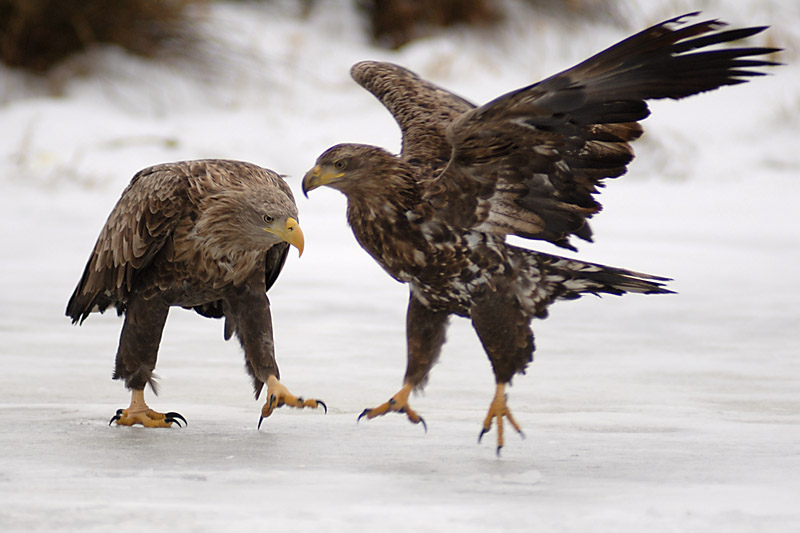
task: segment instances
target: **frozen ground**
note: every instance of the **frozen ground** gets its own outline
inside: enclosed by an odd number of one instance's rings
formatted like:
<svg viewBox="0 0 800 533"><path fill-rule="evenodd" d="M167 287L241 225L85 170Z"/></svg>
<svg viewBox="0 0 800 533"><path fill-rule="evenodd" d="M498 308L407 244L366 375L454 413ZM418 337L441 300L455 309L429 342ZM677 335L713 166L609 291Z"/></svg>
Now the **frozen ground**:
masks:
<svg viewBox="0 0 800 533"><path fill-rule="evenodd" d="M800 291L797 285L800 243L795 201L800 193L800 70L791 64L765 79L682 102L656 104L630 173L602 193L606 210L594 223L598 244L583 245L579 257L673 277L673 296L588 299L553 306L550 319L536 323L537 361L510 391L510 405L527 433L525 441L510 433L501 459L495 458L492 432L481 446L475 441L494 388L490 368L468 323L456 320L426 393L412 400L429 424L428 434L397 416L355 424L361 409L384 401L400 384L405 364L403 321L406 294L359 250L344 223L344 199L327 189L298 200L308 247L301 261L293 255L271 296L283 379L294 392L326 400L329 413L281 410L256 431L260 403L253 401L238 345L222 341L222 323L175 309L164 333L158 368L162 393L151 405L185 414L189 427L171 430L108 427L107 420L129 395L110 375L121 321L112 314L91 317L81 328L71 326L62 312L104 219L133 172L156 162L197 157L227 157L253 161L290 175L293 188L321 150L339 141L367 141L396 149L400 141L390 116L346 76L353 61L376 56L402 63L478 102L556 72L626 35L632 29L562 23L522 13L499 35L455 31L393 53L371 49L354 30L354 14L325 3L305 21L279 7L221 6L200 14L217 37L214 63L156 66L108 49L67 65L80 76L37 80L0 70L0 215L3 255L0 264L0 425L0 531L253 531L796 531L800 522ZM774 24L774 34L796 48L800 9L795 2L700 2L709 14L740 24ZM688 2L647 3L647 9L632 3L631 23L635 28L695 7Z"/></svg>

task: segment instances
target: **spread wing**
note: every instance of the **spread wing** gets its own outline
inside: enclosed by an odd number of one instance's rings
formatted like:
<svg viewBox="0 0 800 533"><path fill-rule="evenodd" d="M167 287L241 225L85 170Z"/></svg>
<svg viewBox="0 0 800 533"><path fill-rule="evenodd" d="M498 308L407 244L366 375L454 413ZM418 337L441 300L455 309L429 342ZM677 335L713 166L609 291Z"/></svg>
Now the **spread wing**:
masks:
<svg viewBox="0 0 800 533"><path fill-rule="evenodd" d="M540 82L502 96L482 106L462 113L449 124L446 135L453 152L447 167L427 188L426 197L437 209L437 216L451 225L504 235L513 234L528 238L546 240L563 247L574 249L568 240L571 234L590 241L592 233L587 220L602 208L594 197L605 178L622 176L634 154L629 144L643 133L638 122L649 115L646 99L677 98L747 81L749 77L763 74L750 68L777 64L754 57L778 51L771 48L715 48L707 51L706 47L746 38L763 31L764 27L719 31L725 24L715 20L682 26L683 19L694 13L660 23L616 44L572 68ZM404 137L411 137L414 130L408 127ZM420 145L430 141L415 136Z"/></svg>
<svg viewBox="0 0 800 533"><path fill-rule="evenodd" d="M402 156L408 161L419 166L427 166L429 171L443 168L451 158L452 147L446 136L447 128L454 119L476 107L472 103L446 90L420 78L414 73L400 66L389 63L364 61L356 64L350 69L352 78L378 98L394 117L401 129L402 135Z"/></svg>
<svg viewBox="0 0 800 533"><path fill-rule="evenodd" d="M68 304L66 313L75 322L82 321L95 309L102 311L111 305L120 305L127 300L137 273L147 267L159 251L169 244L169 239L188 204L188 183L184 176L174 173L174 164L165 164L142 170L135 175L110 214L100 234L80 280Z"/></svg>

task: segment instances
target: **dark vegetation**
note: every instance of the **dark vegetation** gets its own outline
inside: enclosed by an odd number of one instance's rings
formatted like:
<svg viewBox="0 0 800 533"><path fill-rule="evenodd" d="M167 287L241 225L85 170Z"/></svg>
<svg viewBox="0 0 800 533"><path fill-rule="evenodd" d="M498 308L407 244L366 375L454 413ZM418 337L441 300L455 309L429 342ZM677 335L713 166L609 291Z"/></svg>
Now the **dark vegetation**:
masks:
<svg viewBox="0 0 800 533"><path fill-rule="evenodd" d="M166 51L185 51L200 39L192 27L191 7L213 0L0 0L0 61L8 65L43 73L70 55L84 50L97 43L115 44L133 53L153 58ZM365 19L369 33L376 44L390 48L398 48L411 41L432 34L441 28L457 25L490 26L502 20L504 15L501 3L490 0L353 0ZM612 0L522 0L548 11L573 15L598 16L598 9L607 10L617 4ZM310 12L318 0L297 0L304 14ZM271 0L249 0L267 2Z"/></svg>
<svg viewBox="0 0 800 533"><path fill-rule="evenodd" d="M73 53L84 50L94 43L110 43L118 45L134 53L146 56L153 56L167 48L187 43L191 38L192 32L185 16L186 8L191 4L197 4L201 0L0 0L0 58L5 64L38 72L45 71Z"/></svg>
<svg viewBox="0 0 800 533"><path fill-rule="evenodd" d="M498 3L490 0L358 0L357 5L367 18L372 38L379 45L390 48L398 48L415 39L429 34L438 28L456 25L487 26L495 23L503 17Z"/></svg>
<svg viewBox="0 0 800 533"><path fill-rule="evenodd" d="M489 27L504 19L503 4L494 0L356 0L357 5L366 18L373 41L380 46L396 49L416 39L427 36L443 28L460 25L479 27ZM619 0L519 0L530 5L540 12L558 16L575 17L590 17L594 20L617 22L622 18L618 12Z"/></svg>

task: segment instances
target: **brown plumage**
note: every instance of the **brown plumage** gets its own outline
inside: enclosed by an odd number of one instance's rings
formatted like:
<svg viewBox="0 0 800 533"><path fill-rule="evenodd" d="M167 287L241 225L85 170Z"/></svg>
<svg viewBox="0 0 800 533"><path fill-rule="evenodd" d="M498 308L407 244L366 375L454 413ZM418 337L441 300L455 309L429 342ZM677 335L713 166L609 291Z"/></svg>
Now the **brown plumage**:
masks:
<svg viewBox="0 0 800 533"><path fill-rule="evenodd" d="M116 358L113 379L121 379L132 392L132 405L111 420L124 425L137 424L162 427L184 419L175 413L164 415L149 410L143 400L143 390L148 383L155 391L153 372L164 325L171 305L190 308L207 317L225 318L225 340L236 334L245 352L246 365L257 399L266 382L269 393L261 417L269 416L274 408L285 403L298 407L317 405L317 401L293 398L281 383L274 352L270 307L266 292L273 285L285 263L290 243L302 253L304 241L299 225L296 205L290 188L277 173L248 163L222 160L202 160L161 164L137 172L108 217L65 312L73 321L82 323L93 311L101 312L112 306L125 317Z"/></svg>
<svg viewBox="0 0 800 533"><path fill-rule="evenodd" d="M756 35L765 27L720 31L724 23L713 20L685 25L692 13L648 28L570 69L532 85L516 90L478 107L394 64L365 61L352 66L351 76L385 105L402 129L402 152L398 157L378 147L354 144L337 145L324 152L303 180L304 193L325 184L344 193L348 199L347 218L359 243L394 278L411 286L407 319L408 363L403 388L386 403L361 414L370 418L392 411L405 412L414 423L422 420L408 405L409 392L423 386L444 341L448 317L453 314L470 318L493 366L498 388L480 433L488 431L494 418L498 423L498 452L503 443L502 423L504 416L519 431L505 402L505 386L532 361L534 342L529 323L532 317L546 317L548 306L557 299L575 299L586 293L667 293L663 278L541 253L506 244L506 235L543 240L574 250L570 237L593 238L588 220L602 208L594 197L605 180L623 175L634 155L629 143L643 134L639 122L649 115L646 99L677 98L744 82L762 73L752 68L775 64L760 57L777 51L770 48L707 48Z"/></svg>

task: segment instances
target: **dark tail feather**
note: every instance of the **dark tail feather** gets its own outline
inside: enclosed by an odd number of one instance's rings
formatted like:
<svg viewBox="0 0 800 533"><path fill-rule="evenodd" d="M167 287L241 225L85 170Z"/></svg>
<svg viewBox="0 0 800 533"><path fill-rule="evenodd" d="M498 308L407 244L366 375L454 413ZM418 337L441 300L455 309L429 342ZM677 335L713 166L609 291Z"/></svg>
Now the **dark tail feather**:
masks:
<svg viewBox="0 0 800 533"><path fill-rule="evenodd" d="M548 270L554 274L560 274L565 278L562 284L563 291L558 298L567 299L577 298L586 293L595 294L606 294L621 295L627 293L656 294L669 294L675 292L666 288L666 282L671 281L669 278L608 266L552 256L553 260L550 264Z"/></svg>
<svg viewBox="0 0 800 533"><path fill-rule="evenodd" d="M585 294L606 294L621 295L627 293L656 294L668 294L674 292L666 288L666 283L671 279L634 271L552 255L512 246L507 246L518 277L518 298L523 307L534 317L543 318L547 316L547 309L550 304L559 299L573 300Z"/></svg>
<svg viewBox="0 0 800 533"><path fill-rule="evenodd" d="M587 286L582 292L586 292L598 294L603 293L621 295L629 292L647 294L670 294L675 292L665 287L666 283L672 279L623 269L598 265L590 265L602 269L598 271L590 271L582 270L578 273L583 276L582 280L586 282Z"/></svg>

